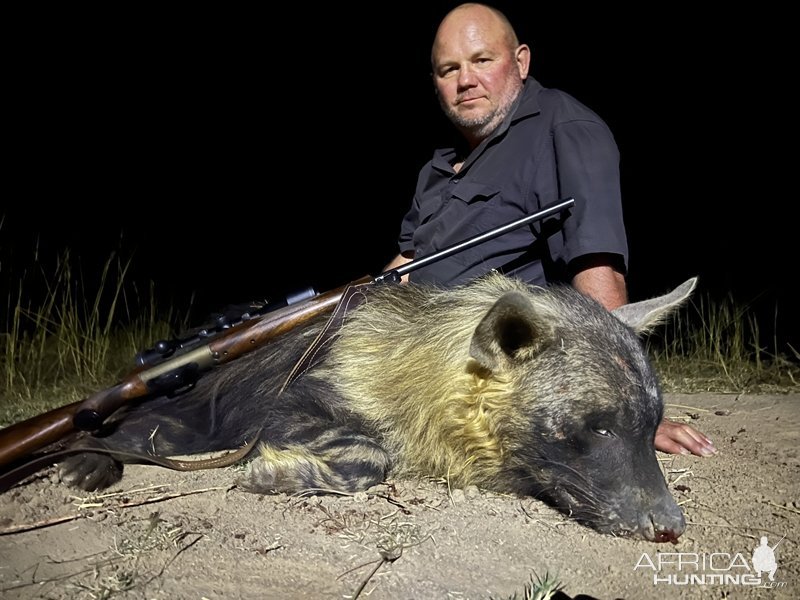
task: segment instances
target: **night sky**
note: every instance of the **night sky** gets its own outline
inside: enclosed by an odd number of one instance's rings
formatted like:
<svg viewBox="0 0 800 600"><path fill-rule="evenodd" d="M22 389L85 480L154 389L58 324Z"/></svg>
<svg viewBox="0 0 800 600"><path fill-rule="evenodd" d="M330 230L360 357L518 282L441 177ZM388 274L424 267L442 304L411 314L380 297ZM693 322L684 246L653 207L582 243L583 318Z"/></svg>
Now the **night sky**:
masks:
<svg viewBox="0 0 800 600"><path fill-rule="evenodd" d="M48 16L16 23L18 40L4 87L7 160L0 232L0 273L6 286L37 251L43 260L69 247L89 278L115 249L132 258L131 279L154 282L157 293L178 308L192 300L199 315L236 302L280 295L311 284L321 292L367 274L375 275L396 252L396 235L413 193L417 172L436 146L449 145L455 132L440 113L430 82L429 51L435 27L451 3L429 2L424 8L383 5L379 8L285 6L280 12L213 12ZM769 333L777 314L777 336L800 349L797 294L791 290L797 277L793 186L780 183L795 167L779 144L787 117L788 44L779 31L789 16L778 14L693 15L583 12L571 5L558 9L509 2L499 3L532 51L532 75L546 86L564 89L600 114L610 125L621 151L623 195L631 255L628 283L632 301L664 292L693 275L700 275L700 291L750 304Z"/></svg>

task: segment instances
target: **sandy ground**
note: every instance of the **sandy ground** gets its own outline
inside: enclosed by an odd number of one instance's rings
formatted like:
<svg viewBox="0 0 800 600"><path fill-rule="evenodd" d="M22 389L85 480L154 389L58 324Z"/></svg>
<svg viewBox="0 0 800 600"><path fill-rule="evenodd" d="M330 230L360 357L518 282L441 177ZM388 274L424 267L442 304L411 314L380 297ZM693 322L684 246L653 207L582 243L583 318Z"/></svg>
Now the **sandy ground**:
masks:
<svg viewBox="0 0 800 600"><path fill-rule="evenodd" d="M499 495L472 488L450 490L443 481L390 481L367 492L345 497L254 496L235 487L236 468L180 474L150 466L127 467L127 476L104 497L81 497L59 483L52 469L0 496L0 598L140 598L201 599L234 598L507 599L516 593L521 599L531 578L555 575L569 597L582 594L597 598L800 598L800 449L800 394L767 396L707 395L667 395L668 416L688 419L713 439L720 453L711 458L660 455L672 492L685 511L688 531L673 545L604 536L567 519L536 500ZM752 558L761 536L767 536L777 564L773 582L762 572L759 585Z"/></svg>

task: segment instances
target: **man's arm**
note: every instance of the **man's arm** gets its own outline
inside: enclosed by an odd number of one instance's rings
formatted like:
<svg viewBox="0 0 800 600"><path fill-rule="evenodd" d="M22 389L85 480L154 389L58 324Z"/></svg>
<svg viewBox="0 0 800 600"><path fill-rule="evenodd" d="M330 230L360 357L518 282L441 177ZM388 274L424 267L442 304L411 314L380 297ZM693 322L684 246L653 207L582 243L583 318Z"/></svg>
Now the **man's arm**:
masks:
<svg viewBox="0 0 800 600"><path fill-rule="evenodd" d="M615 265L614 255L598 254L592 254L576 259L570 266L573 273L571 283L573 287L585 295L598 301L610 311L628 302L625 276Z"/></svg>

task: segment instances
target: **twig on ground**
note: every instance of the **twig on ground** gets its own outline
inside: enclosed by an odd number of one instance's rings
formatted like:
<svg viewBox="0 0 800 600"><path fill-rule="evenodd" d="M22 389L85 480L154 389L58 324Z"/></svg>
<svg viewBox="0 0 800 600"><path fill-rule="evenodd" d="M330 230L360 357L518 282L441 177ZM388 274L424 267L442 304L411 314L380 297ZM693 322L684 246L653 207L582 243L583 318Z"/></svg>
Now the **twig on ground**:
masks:
<svg viewBox="0 0 800 600"><path fill-rule="evenodd" d="M0 592L5 592L35 585L40 586L47 583L52 583L66 580L76 576L91 572L96 571L99 566L105 566L114 562L121 560L122 557L115 556L94 564L91 567L74 572L40 580L35 580L35 573L31 581L0 588Z"/></svg>
<svg viewBox="0 0 800 600"><path fill-rule="evenodd" d="M392 562L396 559L390 559L384 556L381 559L370 573L362 582L359 587L354 594L352 598L355 600L358 598L370 580L384 564Z"/></svg>
<svg viewBox="0 0 800 600"><path fill-rule="evenodd" d="M675 404L669 403L665 403L665 407L677 408L695 411L704 412L711 412L711 410L687 405Z"/></svg>
<svg viewBox="0 0 800 600"><path fill-rule="evenodd" d="M671 471L672 473L682 471L671 483L674 485L678 482L685 477L689 477L693 475L693 471L686 469L681 469L683 470L675 471Z"/></svg>
<svg viewBox="0 0 800 600"><path fill-rule="evenodd" d="M189 534L196 535L196 538L186 545L178 549L176 553L169 559L157 573L147 580L146 585L162 575L170 565L179 555L193 546L203 538L204 534L197 532L185 532L184 537Z"/></svg>
<svg viewBox="0 0 800 600"><path fill-rule="evenodd" d="M317 493L342 496L354 497L356 494L337 490L321 488L308 488L296 493L290 495L293 497L302 498L313 495ZM409 508L401 502L386 494L371 492L363 492L370 496L377 497L385 500L401 509L404 513L409 514L411 512Z"/></svg>
<svg viewBox="0 0 800 600"><path fill-rule="evenodd" d="M800 510L797 509L793 507L784 506L773 502L771 501L766 501L765 503L770 506L771 506L792 512L796 514L800 514Z"/></svg>
<svg viewBox="0 0 800 600"><path fill-rule="evenodd" d="M160 490L168 488L168 484L158 484L147 487L134 489L97 495L91 495L85 498L77 496L70 496L73 500L78 500L82 503L77 505L80 509L83 507L86 502L95 501L123 496L124 497ZM86 506L95 506L95 504L86 504Z"/></svg>
<svg viewBox="0 0 800 600"><path fill-rule="evenodd" d="M227 487L211 487L194 490L164 494L160 496L134 501L120 503L109 508L122 509L129 508L156 503L181 497L212 491L223 490L227 490ZM76 513L74 514L55 518L47 519L32 523L8 527L0 530L0 536L19 533L47 527L89 516L84 513Z"/></svg>

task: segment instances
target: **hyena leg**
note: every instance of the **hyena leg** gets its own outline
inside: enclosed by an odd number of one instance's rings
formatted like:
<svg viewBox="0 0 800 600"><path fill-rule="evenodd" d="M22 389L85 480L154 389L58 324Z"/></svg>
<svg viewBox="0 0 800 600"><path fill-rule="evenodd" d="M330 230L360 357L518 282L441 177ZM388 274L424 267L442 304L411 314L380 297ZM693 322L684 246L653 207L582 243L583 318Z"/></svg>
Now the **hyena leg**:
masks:
<svg viewBox="0 0 800 600"><path fill-rule="evenodd" d="M59 477L62 482L85 491L93 491L109 487L121 479L123 472L123 464L107 453L99 453L92 450L105 448L103 443L88 436L74 447L76 451L85 450L85 451L67 458L59 463L58 468Z"/></svg>
<svg viewBox="0 0 800 600"><path fill-rule="evenodd" d="M123 474L123 463L146 462L149 456L166 456L216 450L220 440L229 440L231 444L237 444L240 436L209 433L203 429L210 418L207 404L200 400L179 404L174 400L154 399L146 404L147 410L136 410L122 414L108 423L98 435L85 435L72 445L71 450L77 453L60 462L58 470L61 481L71 486L88 491L103 489L119 481Z"/></svg>
<svg viewBox="0 0 800 600"><path fill-rule="evenodd" d="M250 463L249 469L238 483L250 491L258 493L298 492L312 489L351 492L362 491L383 481L390 467L389 455L374 439L343 426L322 428L307 423L304 431L298 431L287 440L279 444L264 442L260 445L258 457Z"/></svg>

